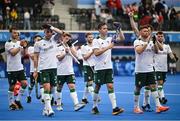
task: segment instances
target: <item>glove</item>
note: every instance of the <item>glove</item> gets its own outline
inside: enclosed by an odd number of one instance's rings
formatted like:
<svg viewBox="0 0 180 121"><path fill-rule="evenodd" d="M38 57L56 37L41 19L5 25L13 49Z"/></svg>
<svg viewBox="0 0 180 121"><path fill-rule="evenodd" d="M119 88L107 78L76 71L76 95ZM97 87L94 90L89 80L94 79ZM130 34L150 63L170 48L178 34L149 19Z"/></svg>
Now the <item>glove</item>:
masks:
<svg viewBox="0 0 180 121"><path fill-rule="evenodd" d="M113 35L111 42L114 43L116 43L117 37L116 35Z"/></svg>
<svg viewBox="0 0 180 121"><path fill-rule="evenodd" d="M154 34L152 38L153 44L155 44L156 40L156 36Z"/></svg>
<svg viewBox="0 0 180 121"><path fill-rule="evenodd" d="M68 42L67 40L67 45L70 47L72 47L73 40L71 38Z"/></svg>
<svg viewBox="0 0 180 121"><path fill-rule="evenodd" d="M26 40L21 40L20 42L20 46L23 46L21 47L26 48L28 45L28 41Z"/></svg>
<svg viewBox="0 0 180 121"><path fill-rule="evenodd" d="M113 24L115 27L116 31L120 31L121 27L121 24L118 22L114 22Z"/></svg>
<svg viewBox="0 0 180 121"><path fill-rule="evenodd" d="M53 26L49 24L43 24L42 27L44 29L52 29Z"/></svg>

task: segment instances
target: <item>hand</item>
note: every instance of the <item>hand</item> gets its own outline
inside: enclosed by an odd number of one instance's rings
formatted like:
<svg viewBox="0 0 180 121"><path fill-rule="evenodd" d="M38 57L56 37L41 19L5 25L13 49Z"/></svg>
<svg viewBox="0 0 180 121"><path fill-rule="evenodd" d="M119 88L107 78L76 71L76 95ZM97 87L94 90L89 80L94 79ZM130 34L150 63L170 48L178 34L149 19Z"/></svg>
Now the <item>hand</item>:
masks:
<svg viewBox="0 0 180 121"><path fill-rule="evenodd" d="M114 43L116 43L117 37L117 35L113 35L111 42Z"/></svg>
<svg viewBox="0 0 180 121"><path fill-rule="evenodd" d="M114 44L115 43L110 43L108 47L109 49L113 48Z"/></svg>
<svg viewBox="0 0 180 121"><path fill-rule="evenodd" d="M173 53L174 56L176 60L175 62L177 62L179 58L177 57L176 53Z"/></svg>
<svg viewBox="0 0 180 121"><path fill-rule="evenodd" d="M156 40L156 36L154 35L153 34L152 41L153 39L153 44L155 44Z"/></svg>
<svg viewBox="0 0 180 121"><path fill-rule="evenodd" d="M44 29L51 29L52 27L52 25L48 24L43 24L42 27Z"/></svg>
<svg viewBox="0 0 180 121"><path fill-rule="evenodd" d="M130 18L133 17L134 13L133 15L133 12L129 12L128 15Z"/></svg>
<svg viewBox="0 0 180 121"><path fill-rule="evenodd" d="M20 46L23 46L21 47L26 48L28 45L28 41L26 40L21 40L20 42Z"/></svg>
<svg viewBox="0 0 180 121"><path fill-rule="evenodd" d="M73 40L71 39L66 42L69 47L72 47Z"/></svg>
<svg viewBox="0 0 180 121"><path fill-rule="evenodd" d="M38 72L36 71L34 71L33 76L36 81L38 77Z"/></svg>

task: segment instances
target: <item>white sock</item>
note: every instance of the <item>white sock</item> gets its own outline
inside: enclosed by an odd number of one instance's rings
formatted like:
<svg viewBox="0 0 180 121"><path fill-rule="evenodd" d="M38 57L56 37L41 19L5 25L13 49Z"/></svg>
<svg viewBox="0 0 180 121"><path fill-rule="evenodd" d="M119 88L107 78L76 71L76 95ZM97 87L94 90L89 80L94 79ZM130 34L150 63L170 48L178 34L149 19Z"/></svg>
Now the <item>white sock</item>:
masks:
<svg viewBox="0 0 180 121"><path fill-rule="evenodd" d="M40 88L41 97L41 101L43 99L44 101L44 88L42 88L44 87Z"/></svg>
<svg viewBox="0 0 180 121"><path fill-rule="evenodd" d="M99 97L97 93L94 93L93 96L93 108L96 107L97 107L98 101L98 97Z"/></svg>
<svg viewBox="0 0 180 121"><path fill-rule="evenodd" d="M83 99L87 99L87 96L89 92L88 87L85 86L83 95Z"/></svg>
<svg viewBox="0 0 180 121"><path fill-rule="evenodd" d="M23 95L25 90L21 87L16 99L18 101L20 101L22 96Z"/></svg>
<svg viewBox="0 0 180 121"><path fill-rule="evenodd" d="M28 91L28 96L31 96L32 88L29 84Z"/></svg>
<svg viewBox="0 0 180 121"><path fill-rule="evenodd" d="M93 86L89 86L88 89L93 99L94 90Z"/></svg>
<svg viewBox="0 0 180 121"><path fill-rule="evenodd" d="M161 106L160 101L159 103L159 99L158 92L156 91L151 91L152 96L155 102L156 106Z"/></svg>
<svg viewBox="0 0 180 121"><path fill-rule="evenodd" d="M112 109L116 108L117 106L115 93L109 93L108 96L109 94L109 98L110 100L112 105Z"/></svg>
<svg viewBox="0 0 180 121"><path fill-rule="evenodd" d="M61 105L62 99L62 92L58 92L54 93L56 94L56 99L57 97L56 102L57 100L57 105Z"/></svg>
<svg viewBox="0 0 180 121"><path fill-rule="evenodd" d="M150 104L150 95L151 91L148 89L144 89L144 93L143 106L147 106L145 105Z"/></svg>
<svg viewBox="0 0 180 121"><path fill-rule="evenodd" d="M47 109L52 110L51 103L50 94L44 94L45 107Z"/></svg>
<svg viewBox="0 0 180 121"><path fill-rule="evenodd" d="M139 109L139 99L140 95L134 95L134 107L138 107Z"/></svg>
<svg viewBox="0 0 180 121"><path fill-rule="evenodd" d="M74 92L70 92L70 95L73 101L74 105L80 104L79 103L77 95L77 92L76 91Z"/></svg>
<svg viewBox="0 0 180 121"><path fill-rule="evenodd" d="M14 101L14 92L10 91L8 91L8 97L9 105L11 105Z"/></svg>
<svg viewBox="0 0 180 121"><path fill-rule="evenodd" d="M161 100L163 97L165 97L163 87L162 85L158 85L158 93Z"/></svg>

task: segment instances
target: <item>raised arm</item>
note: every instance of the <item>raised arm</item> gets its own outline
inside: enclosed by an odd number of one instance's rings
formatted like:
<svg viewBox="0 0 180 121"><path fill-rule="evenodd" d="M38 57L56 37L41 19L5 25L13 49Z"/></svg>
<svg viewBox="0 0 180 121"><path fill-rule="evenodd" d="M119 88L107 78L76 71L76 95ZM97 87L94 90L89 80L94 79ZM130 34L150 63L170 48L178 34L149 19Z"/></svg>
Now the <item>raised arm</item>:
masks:
<svg viewBox="0 0 180 121"><path fill-rule="evenodd" d="M139 37L139 31L137 27L133 18L133 13L132 12L128 12L130 13L128 14L130 19L130 24L132 29L137 37Z"/></svg>

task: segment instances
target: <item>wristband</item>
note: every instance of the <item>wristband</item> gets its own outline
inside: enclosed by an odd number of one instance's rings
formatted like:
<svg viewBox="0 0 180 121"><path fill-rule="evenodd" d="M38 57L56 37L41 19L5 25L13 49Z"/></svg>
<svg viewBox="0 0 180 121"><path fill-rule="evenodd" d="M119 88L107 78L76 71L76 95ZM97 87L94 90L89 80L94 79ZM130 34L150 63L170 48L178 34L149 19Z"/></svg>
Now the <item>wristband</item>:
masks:
<svg viewBox="0 0 180 121"><path fill-rule="evenodd" d="M53 30L54 30L55 27L51 26L50 29Z"/></svg>
<svg viewBox="0 0 180 121"><path fill-rule="evenodd" d="M37 73L37 68L34 68L34 73L36 71Z"/></svg>

